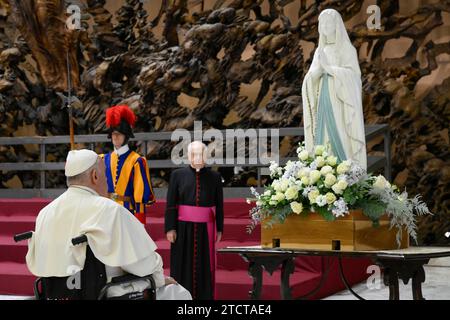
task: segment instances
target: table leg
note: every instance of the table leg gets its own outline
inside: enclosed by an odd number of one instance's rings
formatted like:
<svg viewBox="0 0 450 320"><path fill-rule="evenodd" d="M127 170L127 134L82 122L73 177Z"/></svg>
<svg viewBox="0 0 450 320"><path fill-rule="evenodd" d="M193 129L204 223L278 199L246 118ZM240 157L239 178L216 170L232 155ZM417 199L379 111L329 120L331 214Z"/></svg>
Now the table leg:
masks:
<svg viewBox="0 0 450 320"><path fill-rule="evenodd" d="M248 274L253 278L253 285L252 289L249 293L251 299L257 300L260 299L261 295L263 280L263 267L270 275L281 266L281 295L282 299L291 299L289 280L290 275L295 271L294 258L291 256L277 256L263 255L258 256L242 254L241 255L249 264Z"/></svg>
<svg viewBox="0 0 450 320"><path fill-rule="evenodd" d="M422 294L422 285L425 281L425 272L423 266L420 266L413 276L412 280L412 284L413 300L425 300L425 299Z"/></svg>
<svg viewBox="0 0 450 320"><path fill-rule="evenodd" d="M292 300L291 290L289 282L290 275L294 272L295 269L294 258L289 258L282 263L281 276L281 296L283 300Z"/></svg>
<svg viewBox="0 0 450 320"><path fill-rule="evenodd" d="M397 271L391 268L385 268L384 273L383 280L385 285L389 287L389 300L399 300L400 296L399 295L399 287L398 276Z"/></svg>
<svg viewBox="0 0 450 320"><path fill-rule="evenodd" d="M384 259L377 259L376 263L384 268L384 282L386 286L389 286L389 300L399 300L399 279L401 279L405 285L408 284L409 280L412 279L412 292L414 300L424 300L422 293L422 285L425 281L425 272L423 266L429 262L429 259L407 260L395 260L382 258Z"/></svg>
<svg viewBox="0 0 450 320"><path fill-rule="evenodd" d="M249 293L249 295L252 300L256 300L260 299L262 286L262 265L257 262L253 261L249 261L249 268L248 272L250 276L251 276L253 280L253 284L252 289Z"/></svg>

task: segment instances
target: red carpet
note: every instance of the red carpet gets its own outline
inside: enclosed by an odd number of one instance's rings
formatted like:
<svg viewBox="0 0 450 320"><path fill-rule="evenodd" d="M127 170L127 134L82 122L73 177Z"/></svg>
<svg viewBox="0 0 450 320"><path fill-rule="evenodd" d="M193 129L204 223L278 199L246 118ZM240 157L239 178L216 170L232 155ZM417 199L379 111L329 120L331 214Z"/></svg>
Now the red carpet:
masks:
<svg viewBox="0 0 450 320"><path fill-rule="evenodd" d="M36 216L43 207L49 203L49 199L0 199L0 295L32 295L34 278L27 269L25 263L25 257L27 250L26 242L15 244L12 238L13 234L34 230ZM247 265L239 255L219 254L217 279L218 299L248 299L248 294L253 284L247 272ZM250 236L246 232L246 227L249 222L248 213L250 206L242 199L226 199L225 204L225 230L222 243L218 247L248 245L259 245L260 229L255 230ZM291 284L294 297L302 296L317 287L328 261L319 257L303 257L296 260L296 271L291 277ZM163 215L165 206L165 200L160 200L149 209L146 228L159 247L158 251L164 259L164 264L168 269L170 256L170 244L165 240ZM346 276L350 283L355 284L367 278L366 269L371 262L365 259L345 259L343 263ZM332 259L328 279L325 284L312 298L322 298L344 289L338 273L337 260ZM281 271L276 271L271 277L264 271L263 299L280 299L279 279ZM166 270L167 276L170 272Z"/></svg>

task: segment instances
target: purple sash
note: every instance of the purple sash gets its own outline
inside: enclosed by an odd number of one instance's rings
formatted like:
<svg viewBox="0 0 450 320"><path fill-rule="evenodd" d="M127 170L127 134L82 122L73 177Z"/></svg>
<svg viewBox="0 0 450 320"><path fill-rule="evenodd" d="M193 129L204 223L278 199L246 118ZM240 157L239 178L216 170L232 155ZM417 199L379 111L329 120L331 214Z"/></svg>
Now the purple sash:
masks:
<svg viewBox="0 0 450 320"><path fill-rule="evenodd" d="M178 205L178 220L181 221L199 223L207 223L207 227L209 242L210 262L212 281L213 297L216 297L215 290L215 283L216 261L216 251L215 247L216 237L216 231L215 218L216 206L206 207L183 205Z"/></svg>

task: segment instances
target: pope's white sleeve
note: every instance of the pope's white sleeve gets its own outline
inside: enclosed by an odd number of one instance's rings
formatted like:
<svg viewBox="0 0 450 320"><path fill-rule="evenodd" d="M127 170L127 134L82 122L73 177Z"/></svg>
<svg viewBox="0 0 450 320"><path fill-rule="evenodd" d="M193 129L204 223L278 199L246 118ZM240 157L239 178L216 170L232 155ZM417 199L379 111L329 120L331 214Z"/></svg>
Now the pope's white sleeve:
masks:
<svg viewBox="0 0 450 320"><path fill-rule="evenodd" d="M149 256L135 263L121 267L125 272L133 274L141 277L146 276L152 274L157 288L164 286L165 282L165 279L163 271L163 262L161 256L156 252L152 252Z"/></svg>

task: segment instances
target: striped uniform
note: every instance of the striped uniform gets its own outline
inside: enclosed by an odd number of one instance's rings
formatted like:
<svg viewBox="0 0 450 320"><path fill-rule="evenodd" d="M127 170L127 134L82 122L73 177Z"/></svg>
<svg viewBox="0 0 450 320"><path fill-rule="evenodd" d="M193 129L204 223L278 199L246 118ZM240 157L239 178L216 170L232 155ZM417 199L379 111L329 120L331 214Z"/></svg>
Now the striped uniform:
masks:
<svg viewBox="0 0 450 320"><path fill-rule="evenodd" d="M104 158L106 169L106 175L108 186L108 192L117 194L120 198L129 197L129 201L121 201L124 199L113 199L118 203L122 205L130 211L139 221L145 225L145 204L152 204L156 201L152 187L149 171L146 159L133 151L130 150L119 156L115 151L101 156Z"/></svg>

